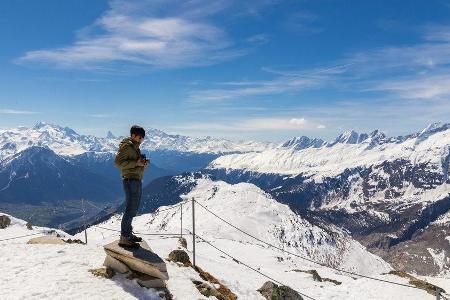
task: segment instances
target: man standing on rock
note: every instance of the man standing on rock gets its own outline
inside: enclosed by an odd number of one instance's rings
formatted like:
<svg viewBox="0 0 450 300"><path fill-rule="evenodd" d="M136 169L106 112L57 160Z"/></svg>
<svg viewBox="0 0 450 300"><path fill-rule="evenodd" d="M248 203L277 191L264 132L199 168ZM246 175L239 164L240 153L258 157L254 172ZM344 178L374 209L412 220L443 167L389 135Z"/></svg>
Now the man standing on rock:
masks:
<svg viewBox="0 0 450 300"><path fill-rule="evenodd" d="M133 125L130 130L130 137L123 139L119 146L117 154L115 158L115 165L121 170L121 174L123 181L123 187L125 194L126 206L121 225L121 235L119 245L123 247L128 247L137 248L142 240L142 238L137 236L132 233L132 220L136 215L139 207L142 191L142 181L144 173L144 169L149 165L149 161L141 154L139 146L143 142L145 135L145 131L141 126Z"/></svg>

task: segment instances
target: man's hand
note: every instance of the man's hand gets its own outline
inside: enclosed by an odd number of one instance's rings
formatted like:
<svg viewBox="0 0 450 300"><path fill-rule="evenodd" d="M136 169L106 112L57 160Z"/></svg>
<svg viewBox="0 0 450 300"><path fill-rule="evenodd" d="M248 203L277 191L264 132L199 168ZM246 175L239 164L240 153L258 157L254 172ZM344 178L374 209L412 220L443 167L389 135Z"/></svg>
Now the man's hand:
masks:
<svg viewBox="0 0 450 300"><path fill-rule="evenodd" d="M146 166L145 162L141 159L139 159L136 164L136 166L141 167L145 167Z"/></svg>
<svg viewBox="0 0 450 300"><path fill-rule="evenodd" d="M147 160L139 159L136 164L136 166L141 167L148 167L149 163L149 160Z"/></svg>

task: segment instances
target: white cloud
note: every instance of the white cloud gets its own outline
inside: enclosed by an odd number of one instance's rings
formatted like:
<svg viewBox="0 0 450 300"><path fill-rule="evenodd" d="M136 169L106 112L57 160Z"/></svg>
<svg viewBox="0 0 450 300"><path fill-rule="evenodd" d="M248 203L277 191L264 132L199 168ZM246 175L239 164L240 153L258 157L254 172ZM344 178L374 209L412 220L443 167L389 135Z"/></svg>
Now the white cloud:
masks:
<svg viewBox="0 0 450 300"><path fill-rule="evenodd" d="M39 112L25 110L7 109L0 109L0 114L39 114Z"/></svg>
<svg viewBox="0 0 450 300"><path fill-rule="evenodd" d="M268 43L270 40L269 36L265 34L257 34L252 36L251 35L248 39L247 37L247 42L258 45L260 45Z"/></svg>
<svg viewBox="0 0 450 300"><path fill-rule="evenodd" d="M450 96L450 74L436 74L428 75L402 78L398 78L387 80L383 80L375 84L368 90L379 91L387 91L393 93L398 97L409 99L436 99L440 97Z"/></svg>
<svg viewBox="0 0 450 300"><path fill-rule="evenodd" d="M286 18L283 25L287 30L294 31L298 33L307 34L315 34L323 31L323 28L318 25L318 16L308 11L304 10L292 14Z"/></svg>
<svg viewBox="0 0 450 300"><path fill-rule="evenodd" d="M346 65L320 69L315 69L306 71L282 72L269 69L262 70L279 75L272 80L250 81L244 81L226 82L222 83L226 88L209 89L199 90L194 90L190 92L188 97L191 102L201 103L202 102L218 102L232 99L236 99L257 96L280 94L288 92L297 92L308 89L320 87L329 80L331 76L345 71Z"/></svg>
<svg viewBox="0 0 450 300"><path fill-rule="evenodd" d="M108 118L113 116L109 114L108 114L86 114L87 117L98 118Z"/></svg>
<svg viewBox="0 0 450 300"><path fill-rule="evenodd" d="M196 131L205 131L209 132L213 131L218 132L223 132L262 131L304 130L313 130L326 128L325 126L314 121L307 120L304 118L269 117L268 117L261 118L255 118L231 120L219 123L217 122L212 123L206 122L198 122L172 127L174 129L178 129Z"/></svg>
<svg viewBox="0 0 450 300"><path fill-rule="evenodd" d="M176 68L188 66L207 65L230 59L244 53L233 48L233 43L223 30L209 23L205 16L223 8L225 5L201 5L204 1L178 2L179 6L187 9L182 11L166 11L161 17L159 6L166 3L159 1L111 1L111 9L107 12L92 25L79 32L76 42L71 45L54 49L35 50L27 52L18 59L18 63L46 63L65 68L88 69L114 69L123 63L160 68Z"/></svg>
<svg viewBox="0 0 450 300"><path fill-rule="evenodd" d="M420 72L429 72L435 70L439 67L448 67L450 60L450 26L428 26L421 30L422 40L417 43L406 46L394 46L384 47L370 51L362 52L350 55L344 62L353 64L353 67L348 70L359 77L379 75L390 76L396 76L400 74L412 74Z"/></svg>

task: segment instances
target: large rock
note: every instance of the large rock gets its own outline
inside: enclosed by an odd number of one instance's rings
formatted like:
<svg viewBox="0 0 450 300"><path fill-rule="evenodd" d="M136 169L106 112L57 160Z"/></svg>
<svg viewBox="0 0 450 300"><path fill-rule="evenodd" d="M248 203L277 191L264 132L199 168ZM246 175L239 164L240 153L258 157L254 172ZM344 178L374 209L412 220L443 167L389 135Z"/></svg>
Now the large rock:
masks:
<svg viewBox="0 0 450 300"><path fill-rule="evenodd" d="M181 263L185 265L189 265L191 264L189 256L184 250L173 250L169 255L168 260L170 261L177 262Z"/></svg>
<svg viewBox="0 0 450 300"><path fill-rule="evenodd" d="M66 244L62 239L54 236L41 236L43 237L38 237L30 239L27 243L28 244L53 244L62 245Z"/></svg>
<svg viewBox="0 0 450 300"><path fill-rule="evenodd" d="M158 278L165 280L168 280L168 275L166 265L164 261L156 254L152 251L148 244L144 241L140 243L140 248L123 248L118 245L118 240L111 243L104 246L106 254L126 265L129 269Z"/></svg>
<svg viewBox="0 0 450 300"><path fill-rule="evenodd" d="M194 280L192 281L201 294L209 298L210 297L216 297L216 299L223 300L229 300L221 294L215 287L205 282L197 281L198 280Z"/></svg>
<svg viewBox="0 0 450 300"><path fill-rule="evenodd" d="M11 220L8 216L4 215L1 215L0 218L0 229L3 229L7 227L11 224Z"/></svg>
<svg viewBox="0 0 450 300"><path fill-rule="evenodd" d="M296 292L296 291L291 288L287 286L280 286L270 281L268 281L264 283L264 284L258 291L268 300L303 300L303 297Z"/></svg>

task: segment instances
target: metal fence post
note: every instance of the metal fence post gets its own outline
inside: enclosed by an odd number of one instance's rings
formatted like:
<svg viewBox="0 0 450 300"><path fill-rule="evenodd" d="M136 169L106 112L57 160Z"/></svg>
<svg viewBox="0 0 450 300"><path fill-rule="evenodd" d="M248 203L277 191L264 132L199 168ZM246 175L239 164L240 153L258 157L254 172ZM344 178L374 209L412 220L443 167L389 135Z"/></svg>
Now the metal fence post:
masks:
<svg viewBox="0 0 450 300"><path fill-rule="evenodd" d="M438 287L436 287L436 300L440 300L441 299L440 295L441 297L441 289Z"/></svg>
<svg viewBox="0 0 450 300"><path fill-rule="evenodd" d="M183 203L181 203L181 215L180 222L181 220L180 229L180 238L183 238Z"/></svg>
<svg viewBox="0 0 450 300"><path fill-rule="evenodd" d="M193 265L195 268L196 264L196 259L195 242L195 201L193 197L192 199L192 218L193 240L192 239L193 247Z"/></svg>
<svg viewBox="0 0 450 300"><path fill-rule="evenodd" d="M84 227L85 239L85 243L87 246L87 237L86 222L85 211L84 200L83 198L81 199L82 203L83 219Z"/></svg>

